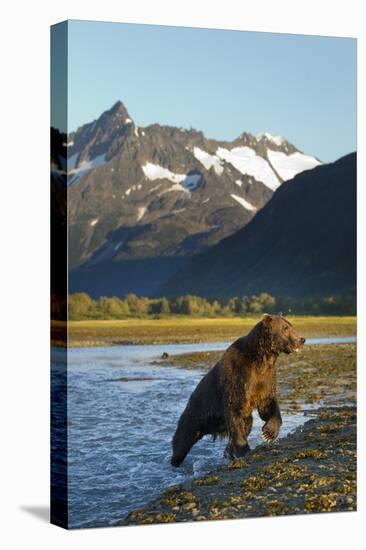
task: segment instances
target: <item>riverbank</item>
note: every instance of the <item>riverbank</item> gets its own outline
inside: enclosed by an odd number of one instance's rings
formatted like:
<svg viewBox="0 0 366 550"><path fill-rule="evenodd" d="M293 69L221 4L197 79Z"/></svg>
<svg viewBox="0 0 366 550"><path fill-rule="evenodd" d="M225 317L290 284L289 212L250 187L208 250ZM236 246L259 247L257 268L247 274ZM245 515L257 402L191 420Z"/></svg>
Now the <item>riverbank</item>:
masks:
<svg viewBox="0 0 366 550"><path fill-rule="evenodd" d="M304 347L300 354L280 355L278 362L278 392L284 423L288 414L301 413L310 419L294 433L270 446L264 444L258 447L243 460L218 468L202 479L195 479L168 489L158 498L145 507L131 513L119 525L236 518L348 510L356 510L356 344L329 344ZM174 366L178 368L207 370L215 364L223 352L200 352L182 354L155 361L157 365Z"/></svg>
<svg viewBox="0 0 366 550"><path fill-rule="evenodd" d="M232 341L248 332L259 319L260 315L255 317L211 318L174 317L163 319L142 319L79 321L69 321L68 326L69 347L91 347L125 345L195 343L207 342ZM354 336L356 332L356 317L340 317L287 316L304 338L341 337ZM53 344L63 346L61 337L57 343L57 322L53 322L55 338Z"/></svg>
<svg viewBox="0 0 366 550"><path fill-rule="evenodd" d="M346 406L337 408L320 408L310 414L314 416L294 433L270 446L264 444L258 447L245 458L222 467L203 478L194 480L168 489L157 499L141 509L131 513L117 525L128 525L196 521L312 513L356 510L356 408Z"/></svg>

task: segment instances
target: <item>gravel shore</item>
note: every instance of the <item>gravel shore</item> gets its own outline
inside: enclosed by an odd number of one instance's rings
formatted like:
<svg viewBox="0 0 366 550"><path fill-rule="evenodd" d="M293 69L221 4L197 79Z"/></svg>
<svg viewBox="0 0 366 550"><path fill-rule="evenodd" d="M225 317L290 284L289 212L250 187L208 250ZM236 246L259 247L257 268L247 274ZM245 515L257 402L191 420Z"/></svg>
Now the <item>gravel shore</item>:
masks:
<svg viewBox="0 0 366 550"><path fill-rule="evenodd" d="M264 444L258 447L245 458L231 463L218 469L202 479L194 479L184 484L169 488L157 499L142 509L132 512L117 525L129 525L197 521L297 514L356 510L356 408L352 406L323 407L311 412L312 417L296 432L270 446Z"/></svg>
<svg viewBox="0 0 366 550"><path fill-rule="evenodd" d="M223 466L202 479L193 479L182 485L167 488L160 497L141 509L132 512L118 525L157 523L252 517L352 510L356 510L356 346L352 344L332 344L305 347L300 354L281 356L278 361L278 391L282 415L303 411L309 418L300 429L272 445L263 444L252 451L243 459ZM209 370L220 357L222 352L199 352L177 355L160 360L157 364L205 370Z"/></svg>

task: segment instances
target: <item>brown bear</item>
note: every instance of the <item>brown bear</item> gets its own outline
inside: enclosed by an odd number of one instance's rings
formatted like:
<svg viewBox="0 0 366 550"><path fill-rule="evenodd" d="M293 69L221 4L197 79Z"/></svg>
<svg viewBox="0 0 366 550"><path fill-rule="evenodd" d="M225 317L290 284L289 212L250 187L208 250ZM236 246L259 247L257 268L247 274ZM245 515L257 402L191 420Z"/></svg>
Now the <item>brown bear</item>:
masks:
<svg viewBox="0 0 366 550"><path fill-rule="evenodd" d="M228 436L228 444L224 455L233 460L242 456L249 450L247 439L252 427L252 413L255 408L265 423L262 429L262 437L268 442L273 442L278 436L282 420L276 397L276 361L280 353L298 352L306 341L299 336L289 321L280 315L276 316L265 315L247 335L236 340L224 353L220 360L201 380L191 395L187 405L181 416L172 442L173 450L171 461L172 466L179 466L195 443L205 435L210 434L215 438L219 436Z"/></svg>

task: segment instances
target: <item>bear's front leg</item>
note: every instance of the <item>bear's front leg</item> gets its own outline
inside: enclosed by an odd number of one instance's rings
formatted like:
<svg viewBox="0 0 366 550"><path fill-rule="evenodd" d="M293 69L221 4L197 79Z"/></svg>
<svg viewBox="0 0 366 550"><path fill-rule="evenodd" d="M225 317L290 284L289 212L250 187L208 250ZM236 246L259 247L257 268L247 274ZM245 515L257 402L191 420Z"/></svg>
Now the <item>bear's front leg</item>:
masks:
<svg viewBox="0 0 366 550"><path fill-rule="evenodd" d="M271 443L277 439L282 424L282 420L279 407L276 398L269 398L258 407L258 412L261 418L265 423L262 429L262 435L263 439L269 443Z"/></svg>
<svg viewBox="0 0 366 550"><path fill-rule="evenodd" d="M230 440L226 447L224 453L224 457L230 460L232 460L240 458L244 456L250 451L250 448L248 443L247 443L243 445L238 445L231 441Z"/></svg>
<svg viewBox="0 0 366 550"><path fill-rule="evenodd" d="M252 427L253 419L251 415L246 417L238 416L233 416L230 418L229 441L225 451L224 456L232 460L243 457L250 449L247 439Z"/></svg>

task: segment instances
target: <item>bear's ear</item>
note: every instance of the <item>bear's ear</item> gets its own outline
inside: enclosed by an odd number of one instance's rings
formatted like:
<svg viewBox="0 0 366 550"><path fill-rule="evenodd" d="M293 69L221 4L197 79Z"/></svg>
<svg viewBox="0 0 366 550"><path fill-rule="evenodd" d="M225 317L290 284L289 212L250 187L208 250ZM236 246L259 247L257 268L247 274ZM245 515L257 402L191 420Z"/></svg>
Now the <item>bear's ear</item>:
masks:
<svg viewBox="0 0 366 550"><path fill-rule="evenodd" d="M263 323L267 325L268 324L272 321L272 316L266 313L263 316L263 320L262 318Z"/></svg>

